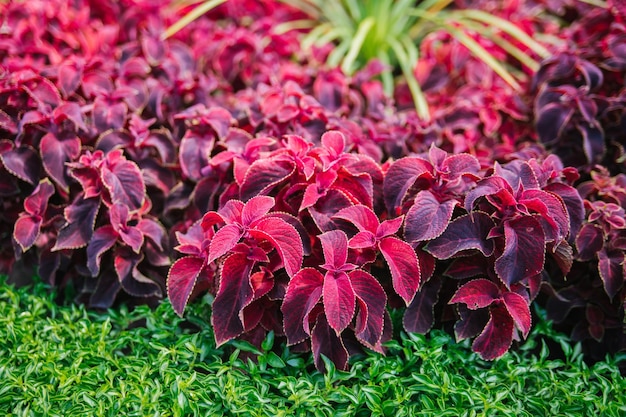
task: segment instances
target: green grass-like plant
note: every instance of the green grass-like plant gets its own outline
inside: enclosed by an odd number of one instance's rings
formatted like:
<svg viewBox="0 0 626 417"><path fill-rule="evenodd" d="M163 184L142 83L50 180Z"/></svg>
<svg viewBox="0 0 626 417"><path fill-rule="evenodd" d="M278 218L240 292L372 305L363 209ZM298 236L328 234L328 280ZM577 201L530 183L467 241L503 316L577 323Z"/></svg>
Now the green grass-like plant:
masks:
<svg viewBox="0 0 626 417"><path fill-rule="evenodd" d="M579 346L551 331L548 323L538 323L526 344L495 362L482 362L466 343L457 343L444 332L434 331L428 336L402 334L399 342L390 342L388 356L372 354L353 362L349 372L338 371L327 361L328 373L324 375L314 370L310 356L291 353L269 335L260 351L245 342L236 342L217 349L208 323L203 320L209 307L206 299L191 306L184 320L179 318L165 301L153 311L144 305L132 311L124 307L104 312L87 311L81 306L55 304L56 295L42 284L16 290L0 278L0 416L184 416L195 415L228 416L527 416L623 416L626 412L626 383L619 373L618 364L625 356L614 357L590 367L583 361ZM564 359L550 359L549 343L564 350ZM257 362L246 358L251 353L259 354Z"/></svg>

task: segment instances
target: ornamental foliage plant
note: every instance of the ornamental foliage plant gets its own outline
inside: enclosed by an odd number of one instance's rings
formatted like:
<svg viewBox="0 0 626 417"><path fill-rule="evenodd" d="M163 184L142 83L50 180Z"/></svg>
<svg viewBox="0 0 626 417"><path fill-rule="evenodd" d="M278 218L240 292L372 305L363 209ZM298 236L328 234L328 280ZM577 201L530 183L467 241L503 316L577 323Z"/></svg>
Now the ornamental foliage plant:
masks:
<svg viewBox="0 0 626 417"><path fill-rule="evenodd" d="M258 347L270 334L294 351L311 351L318 369L347 368L349 357L368 349L384 354L399 332L390 315L397 310L405 331L426 334L434 327L455 333L457 340L472 339L472 349L485 359L497 359L528 336L533 322L533 305L545 307L549 318L591 352L602 355L624 349L626 167L624 157L624 12L618 1L599 5L566 1L534 2L428 2L421 6L401 1L418 23L435 12L446 26L429 25L412 59L401 61L398 71L419 81L421 99L410 81L388 84L390 56L369 60L368 50L379 48L362 27L385 24L353 9L350 15L365 17L352 34L319 42L322 29L306 28L313 16L284 2L216 1L197 11L198 2L142 1L44 0L1 4L0 45L0 271L16 282L35 273L51 286L73 289L78 301L101 310L124 303L154 305L167 297L178 315L204 293L212 300L210 320L217 345L244 340ZM351 35L364 41L348 48L347 63L332 65ZM513 86L491 60L502 61L519 77ZM429 119L415 109L419 99L428 105Z"/></svg>

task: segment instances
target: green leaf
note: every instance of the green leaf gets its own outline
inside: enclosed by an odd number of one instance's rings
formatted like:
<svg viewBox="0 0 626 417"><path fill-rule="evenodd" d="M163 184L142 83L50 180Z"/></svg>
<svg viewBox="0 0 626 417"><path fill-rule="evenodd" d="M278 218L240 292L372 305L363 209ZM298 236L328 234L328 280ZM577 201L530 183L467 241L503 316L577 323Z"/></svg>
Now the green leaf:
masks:
<svg viewBox="0 0 626 417"><path fill-rule="evenodd" d="M209 11L222 4L228 0L208 0L203 3L192 10L176 22L171 26L161 35L161 39L164 40L172 36L179 31Z"/></svg>

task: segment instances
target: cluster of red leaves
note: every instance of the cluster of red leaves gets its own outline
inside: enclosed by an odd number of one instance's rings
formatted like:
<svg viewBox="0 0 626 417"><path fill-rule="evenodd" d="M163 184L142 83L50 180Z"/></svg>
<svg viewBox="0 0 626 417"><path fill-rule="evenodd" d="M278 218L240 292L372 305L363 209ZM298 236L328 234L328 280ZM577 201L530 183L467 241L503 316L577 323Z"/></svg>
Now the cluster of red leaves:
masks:
<svg viewBox="0 0 626 417"><path fill-rule="evenodd" d="M602 310L602 300L623 306L624 179L599 171L576 191L579 173L537 144L528 97L521 97L452 38L437 33L426 39L416 71L433 110L433 122L419 121L402 86L396 91L395 101L385 96L377 76L383 68L375 61L352 77L321 64L331 46L300 52L299 32L276 33L276 24L298 17L297 12L280 2L229 1L164 42L159 37L174 18L169 1L125 0L118 2L51 0L5 3L0 9L4 30L0 32L0 131L5 139L0 140L0 272L17 276L35 271L52 285L73 285L82 300L102 309L127 296L147 302L167 296L180 315L191 300L207 290L214 296L211 319L219 345L239 336L258 344L270 330L298 350L312 350L317 368L324 368L323 354L343 369L350 355L364 348L384 352L384 343L393 336L388 308L405 307L403 324L407 331L428 332L433 325L453 321L458 339L475 337L473 349L489 360L503 355L514 341L526 338L531 326L531 302L546 299L549 306L566 303L571 311L586 307L590 335L599 340L625 313ZM603 294L578 286L576 296L561 280L596 270ZM498 14L515 17L529 34L542 22L512 1ZM593 84L596 72L584 63L575 67ZM584 117L593 105L581 97L576 108ZM620 66L618 47L610 64ZM497 56L501 52L495 45L484 45ZM543 73L554 75L549 60Z"/></svg>

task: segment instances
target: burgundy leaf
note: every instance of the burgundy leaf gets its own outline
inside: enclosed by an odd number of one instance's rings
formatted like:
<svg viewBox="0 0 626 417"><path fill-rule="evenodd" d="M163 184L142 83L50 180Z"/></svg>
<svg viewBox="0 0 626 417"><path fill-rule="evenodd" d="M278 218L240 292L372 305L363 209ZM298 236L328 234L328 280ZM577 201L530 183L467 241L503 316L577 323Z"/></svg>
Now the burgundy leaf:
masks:
<svg viewBox="0 0 626 417"><path fill-rule="evenodd" d="M52 115L56 123L59 124L64 120L68 120L72 122L76 129L80 129L86 132L88 131L87 127L84 122L84 118L79 104L75 102L66 102L55 108Z"/></svg>
<svg viewBox="0 0 626 417"><path fill-rule="evenodd" d="M325 372L326 370L322 355L326 356L334 364L337 369L345 370L348 362L348 352L342 340L330 327L324 315L320 315L314 328L311 337L311 347L313 352L315 367L321 372Z"/></svg>
<svg viewBox="0 0 626 417"><path fill-rule="evenodd" d="M604 248L598 252L598 260L599 258L598 269L599 273L604 285L605 291L612 300L622 287L624 282L624 264L626 261L626 254L620 250L608 250Z"/></svg>
<svg viewBox="0 0 626 417"><path fill-rule="evenodd" d="M65 163L72 161L78 157L81 145L80 140L75 134L63 133L55 134L50 132L43 136L40 142L40 154L45 170L56 183L65 191L69 191L69 178Z"/></svg>
<svg viewBox="0 0 626 417"><path fill-rule="evenodd" d="M241 213L241 221L243 225L248 226L252 225L256 221L260 219L266 215L274 205L274 200L272 197L264 196L255 196L245 203Z"/></svg>
<svg viewBox="0 0 626 417"><path fill-rule="evenodd" d="M543 188L546 191L550 192L559 196L564 203L567 210L570 223L569 229L571 237L575 236L583 222L585 215L585 213L582 199L579 192L573 187L566 184L558 183L552 183Z"/></svg>
<svg viewBox="0 0 626 417"><path fill-rule="evenodd" d="M411 303L420 285L420 268L418 259L414 249L407 243L395 237L385 237L379 243L379 248L387 263L392 276L392 284L395 291L405 302L407 306Z"/></svg>
<svg viewBox="0 0 626 417"><path fill-rule="evenodd" d="M332 270L339 270L347 263L348 249L348 240L346 235L343 231L337 230L332 230L324 233L318 236L321 242L325 261L325 269Z"/></svg>
<svg viewBox="0 0 626 417"><path fill-rule="evenodd" d="M167 235L165 228L156 220L148 217L143 217L137 224L137 228L144 236L149 238L157 246L159 250L164 250L163 245Z"/></svg>
<svg viewBox="0 0 626 417"><path fill-rule="evenodd" d="M348 243L349 248L360 249L369 248L373 248L377 245L377 240L375 235L368 231L359 232L350 239Z"/></svg>
<svg viewBox="0 0 626 417"><path fill-rule="evenodd" d="M290 280L287 289L281 308L284 318L284 330L289 345L294 345L303 341L310 336L309 319L309 314L321 299L324 276L318 271L312 268L303 268Z"/></svg>
<svg viewBox="0 0 626 417"><path fill-rule="evenodd" d="M102 170L102 181L110 194L112 203L118 203L128 207L131 210L138 210L143 206L145 198L145 185L139 168L135 163L124 158L121 150L113 150L107 156L107 162Z"/></svg>
<svg viewBox="0 0 626 417"><path fill-rule="evenodd" d="M26 197L24 201L24 208L27 214L43 216L46 211L50 197L55 194L55 188L48 178L46 178L41 180L30 196Z"/></svg>
<svg viewBox="0 0 626 417"><path fill-rule="evenodd" d="M532 321L528 302L519 294L512 292L505 292L502 298L505 306L508 312L513 319L516 326L522 333L523 337L526 338L530 330Z"/></svg>
<svg viewBox="0 0 626 417"><path fill-rule="evenodd" d="M40 227L43 219L39 216L35 216L23 213L16 221L14 227L13 237L25 253L35 242L40 233Z"/></svg>
<svg viewBox="0 0 626 417"><path fill-rule="evenodd" d="M550 103L537 111L538 116L535 123L537 132L542 143L547 144L553 143L558 140L564 128L568 123L575 111L560 103Z"/></svg>
<svg viewBox="0 0 626 417"><path fill-rule="evenodd" d="M582 227L576 236L575 242L578 253L577 259L581 261L589 261L595 258L596 254L604 247L604 235L601 227L593 224L588 223Z"/></svg>
<svg viewBox="0 0 626 417"><path fill-rule="evenodd" d="M215 339L218 346L240 335L244 330L242 319L242 310L253 300L253 291L250 282L251 271L253 264L247 258L245 254L238 253L234 253L225 260L220 272L220 285L212 306L213 311L211 321L214 329Z"/></svg>
<svg viewBox="0 0 626 417"><path fill-rule="evenodd" d="M114 262L114 266L122 288L125 292L134 297L162 297L162 292L160 286L154 281L140 272L137 265L143 260L143 254L137 254L129 252L127 248L119 247L115 249Z"/></svg>
<svg viewBox="0 0 626 417"><path fill-rule="evenodd" d="M569 216L564 203L557 195L541 190L528 190L523 193L520 203L542 215L542 219L549 222L557 231L557 235L554 240L557 242L565 238L569 235L570 221ZM537 202L540 204L535 204Z"/></svg>
<svg viewBox="0 0 626 417"><path fill-rule="evenodd" d="M196 284L198 277L201 273L205 265L203 258L192 256L188 256L179 259L172 265L169 271L167 279L167 291L169 299L175 312L182 317L185 308Z"/></svg>
<svg viewBox="0 0 626 417"><path fill-rule="evenodd" d="M75 249L86 246L90 241L92 237L94 229L96 217L100 207L100 199L96 198L85 198L81 193L73 203L64 209L64 215L66 223L59 231L56 242L52 250L55 251L63 249Z"/></svg>
<svg viewBox="0 0 626 417"><path fill-rule="evenodd" d="M490 317L489 309L470 310L465 305L458 305L457 308L460 318L456 323L454 327L455 335L457 341L461 341L475 336L484 329Z"/></svg>
<svg viewBox="0 0 626 417"><path fill-rule="evenodd" d="M429 332L435 322L434 307L439 298L439 292L442 285L442 281L440 276L435 276L424 283L416 294L410 305L406 308L403 318L403 326L406 331L416 333L425 334Z"/></svg>
<svg viewBox="0 0 626 417"><path fill-rule="evenodd" d="M496 305L490 309L491 317L482 332L474 341L472 345L472 350L480 355L483 360L493 360L498 358L505 354L511 345L513 338L514 322L505 307L501 305Z"/></svg>
<svg viewBox="0 0 626 417"><path fill-rule="evenodd" d="M424 241L434 239L442 234L451 220L454 209L457 204L456 200L450 200L440 203L434 195L428 189L418 192L413 205L406 214L404 234L407 241L411 243Z"/></svg>
<svg viewBox="0 0 626 417"><path fill-rule="evenodd" d="M387 209L391 215L400 214L396 211L401 205L409 189L421 175L431 172L433 168L429 162L419 158L411 157L407 157L398 160L390 167L385 176L383 186L384 198Z"/></svg>
<svg viewBox="0 0 626 417"><path fill-rule="evenodd" d="M495 261L495 269L500 279L509 287L514 284L537 274L543 269L545 258L545 238L543 230L539 222L532 217L521 217L504 222L505 247L502 255Z"/></svg>
<svg viewBox="0 0 626 417"><path fill-rule="evenodd" d="M499 287L491 281L487 279L476 279L466 283L460 288L456 292L449 302L449 304L462 303L466 305L469 309L474 310L487 307L499 298Z"/></svg>
<svg viewBox="0 0 626 417"><path fill-rule="evenodd" d="M295 165L291 162L274 158L268 159L259 159L250 166L241 185L240 192L241 199L246 201L255 196L267 194L272 188L292 175L295 170Z"/></svg>
<svg viewBox="0 0 626 417"><path fill-rule="evenodd" d="M488 234L495 226L493 220L484 212L475 211L470 215L460 216L451 222L441 236L429 242L425 249L430 253L439 259L448 259L462 251L473 249L478 250L485 256L491 256L494 250L494 245L493 240L487 238Z"/></svg>
<svg viewBox="0 0 626 417"><path fill-rule="evenodd" d="M16 149L13 142L6 140L0 140L0 160L6 169L13 175L24 181L34 185L39 181L41 161L36 151L31 146L22 146ZM3 148L7 148L5 151Z"/></svg>
<svg viewBox="0 0 626 417"><path fill-rule="evenodd" d="M261 236L271 242L279 254L284 264L285 269L290 277L293 277L301 267L303 259L303 247L300 235L296 229L286 222L278 218L268 217L257 222L254 228L249 232L253 236Z"/></svg>
<svg viewBox="0 0 626 417"><path fill-rule="evenodd" d="M111 307L115 299L121 288L121 285L119 280L112 268L104 270L102 274L99 275L96 286L93 293L91 295L89 302L90 307L94 308L107 309Z"/></svg>
<svg viewBox="0 0 626 417"><path fill-rule="evenodd" d="M513 190L507 180L499 176L491 176L480 181L475 188L469 191L466 196L464 204L466 211L471 213L473 209L474 203L478 198L496 194L501 191L505 191L513 195Z"/></svg>
<svg viewBox="0 0 626 417"><path fill-rule="evenodd" d="M345 272L327 272L324 277L323 288L323 300L324 310L329 324L335 331L338 336L351 322L355 312L356 302L356 296L350 280L348 276Z"/></svg>
<svg viewBox="0 0 626 417"><path fill-rule="evenodd" d="M100 269L100 263L102 255L111 248L116 243L118 236L112 226L108 225L99 228L94 231L92 238L87 246L87 265L93 277L98 276Z"/></svg>
<svg viewBox="0 0 626 417"><path fill-rule="evenodd" d="M357 205L348 207L341 210L332 217L342 219L352 223L362 232L367 231L375 235L379 226L379 221L377 216L369 207L362 205Z"/></svg>
<svg viewBox="0 0 626 417"><path fill-rule="evenodd" d="M463 152L463 154L459 154L446 156L441 165L442 171L447 173L449 181L453 181L462 176L470 176L477 180L481 168L480 163L474 156Z"/></svg>
<svg viewBox="0 0 626 417"><path fill-rule="evenodd" d="M98 131L103 132L110 129L119 129L124 127L125 122L128 111L128 106L123 102L117 102L99 97L95 99L92 112L93 120L95 126Z"/></svg>
<svg viewBox="0 0 626 417"><path fill-rule="evenodd" d="M212 133L208 134L199 134L190 130L185 135L180 142L179 153L179 159L181 168L184 175L191 180L198 181L202 178L202 169L209 165L209 158L213 150L215 139Z"/></svg>
<svg viewBox="0 0 626 417"><path fill-rule="evenodd" d="M357 339L370 348L382 353L380 342L383 332L385 310L387 298L383 288L375 278L367 272L360 270L356 270L349 273L349 277L354 290L359 308L356 318L356 325L355 332Z"/></svg>
<svg viewBox="0 0 626 417"><path fill-rule="evenodd" d="M230 224L218 229L218 230L213 237L209 246L209 251L207 263L210 263L217 259L231 250L239 241L243 235L243 229L238 225L234 224Z"/></svg>

